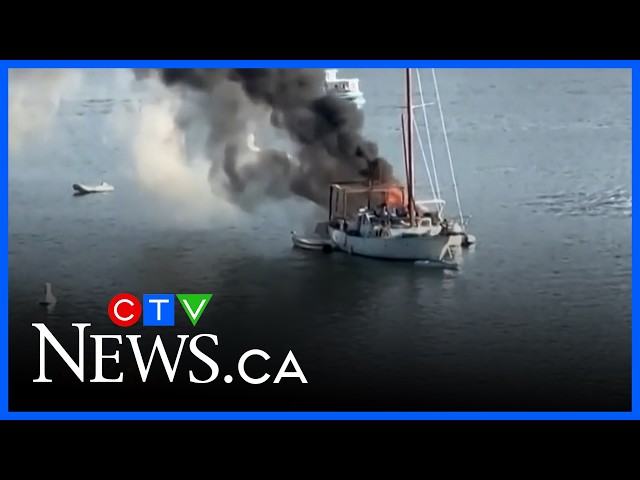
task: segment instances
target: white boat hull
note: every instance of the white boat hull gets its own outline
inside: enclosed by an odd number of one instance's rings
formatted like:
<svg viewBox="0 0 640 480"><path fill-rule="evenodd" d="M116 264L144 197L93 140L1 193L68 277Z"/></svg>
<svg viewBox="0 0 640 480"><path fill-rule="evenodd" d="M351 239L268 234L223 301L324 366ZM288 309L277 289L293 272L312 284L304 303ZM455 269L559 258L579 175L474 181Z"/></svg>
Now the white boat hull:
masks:
<svg viewBox="0 0 640 480"><path fill-rule="evenodd" d="M340 97L340 98L353 102L359 105L361 105L365 103L365 99L363 94L361 93L363 92L348 92L346 93L341 93L336 95Z"/></svg>
<svg viewBox="0 0 640 480"><path fill-rule="evenodd" d="M345 231L329 227L329 233L336 248L351 254L374 258L402 261L415 261L424 260L441 261L451 253L453 236L438 235L407 237L398 236L388 237L364 237L352 235L347 235Z"/></svg>

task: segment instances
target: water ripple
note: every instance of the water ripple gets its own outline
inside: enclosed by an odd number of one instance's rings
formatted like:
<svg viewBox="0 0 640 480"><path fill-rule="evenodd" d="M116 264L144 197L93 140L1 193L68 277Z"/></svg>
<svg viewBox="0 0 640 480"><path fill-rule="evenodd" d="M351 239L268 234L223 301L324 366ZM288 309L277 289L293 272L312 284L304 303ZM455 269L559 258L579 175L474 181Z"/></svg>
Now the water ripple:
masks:
<svg viewBox="0 0 640 480"><path fill-rule="evenodd" d="M541 194L533 201L525 203L535 212L541 211L555 214L561 216L583 216L598 217L603 216L628 218L632 216L632 194L623 187L601 191L593 192L561 192L550 194Z"/></svg>

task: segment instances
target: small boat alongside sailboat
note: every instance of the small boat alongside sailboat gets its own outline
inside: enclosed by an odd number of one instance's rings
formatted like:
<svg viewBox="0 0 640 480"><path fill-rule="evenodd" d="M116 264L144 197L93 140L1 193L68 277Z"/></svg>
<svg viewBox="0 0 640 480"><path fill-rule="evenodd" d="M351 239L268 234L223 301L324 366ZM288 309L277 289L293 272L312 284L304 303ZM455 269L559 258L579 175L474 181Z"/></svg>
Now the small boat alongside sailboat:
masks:
<svg viewBox="0 0 640 480"><path fill-rule="evenodd" d="M307 234L299 234L295 231L291 231L292 242L294 247L306 250L315 250L319 251L330 252L334 250L334 245L328 233L328 222L319 222L316 226L314 232Z"/></svg>

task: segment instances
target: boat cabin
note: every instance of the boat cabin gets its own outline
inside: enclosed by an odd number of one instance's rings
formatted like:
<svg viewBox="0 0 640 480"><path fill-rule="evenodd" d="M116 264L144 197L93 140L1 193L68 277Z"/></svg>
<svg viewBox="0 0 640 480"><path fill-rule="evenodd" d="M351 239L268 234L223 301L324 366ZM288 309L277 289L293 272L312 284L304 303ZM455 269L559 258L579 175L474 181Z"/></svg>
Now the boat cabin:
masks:
<svg viewBox="0 0 640 480"><path fill-rule="evenodd" d="M359 79L355 78L349 79L337 79L337 69L326 70L325 86L326 92L334 92L338 94L353 93L360 93L359 83Z"/></svg>
<svg viewBox="0 0 640 480"><path fill-rule="evenodd" d="M342 218L355 218L362 208L372 211L377 207L384 205L389 209L406 209L406 202L405 187L393 184L374 184L370 185L359 182L342 182L331 184L329 190L329 220L339 217Z"/></svg>
<svg viewBox="0 0 640 480"><path fill-rule="evenodd" d="M410 226L405 187L393 184L374 184L369 186L359 182L343 182L331 184L330 188L329 211L329 223L340 225L341 229L360 236L381 236L387 229L404 228ZM424 208L416 208L416 225L427 227L440 224L437 212Z"/></svg>

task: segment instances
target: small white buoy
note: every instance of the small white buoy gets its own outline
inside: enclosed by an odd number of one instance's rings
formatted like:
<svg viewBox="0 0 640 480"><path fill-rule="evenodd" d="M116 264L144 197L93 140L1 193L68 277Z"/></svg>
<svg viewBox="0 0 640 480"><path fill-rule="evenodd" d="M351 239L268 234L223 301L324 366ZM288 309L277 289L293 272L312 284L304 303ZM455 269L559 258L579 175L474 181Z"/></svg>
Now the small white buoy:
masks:
<svg viewBox="0 0 640 480"><path fill-rule="evenodd" d="M57 298L52 293L51 283L47 282L44 285L44 295L38 304L46 306L47 314L53 314L57 302Z"/></svg>
<svg viewBox="0 0 640 480"><path fill-rule="evenodd" d="M57 303L57 299L52 293L51 283L47 282L44 285L44 297L40 300L39 304L44 305L50 305L48 306L54 305Z"/></svg>

